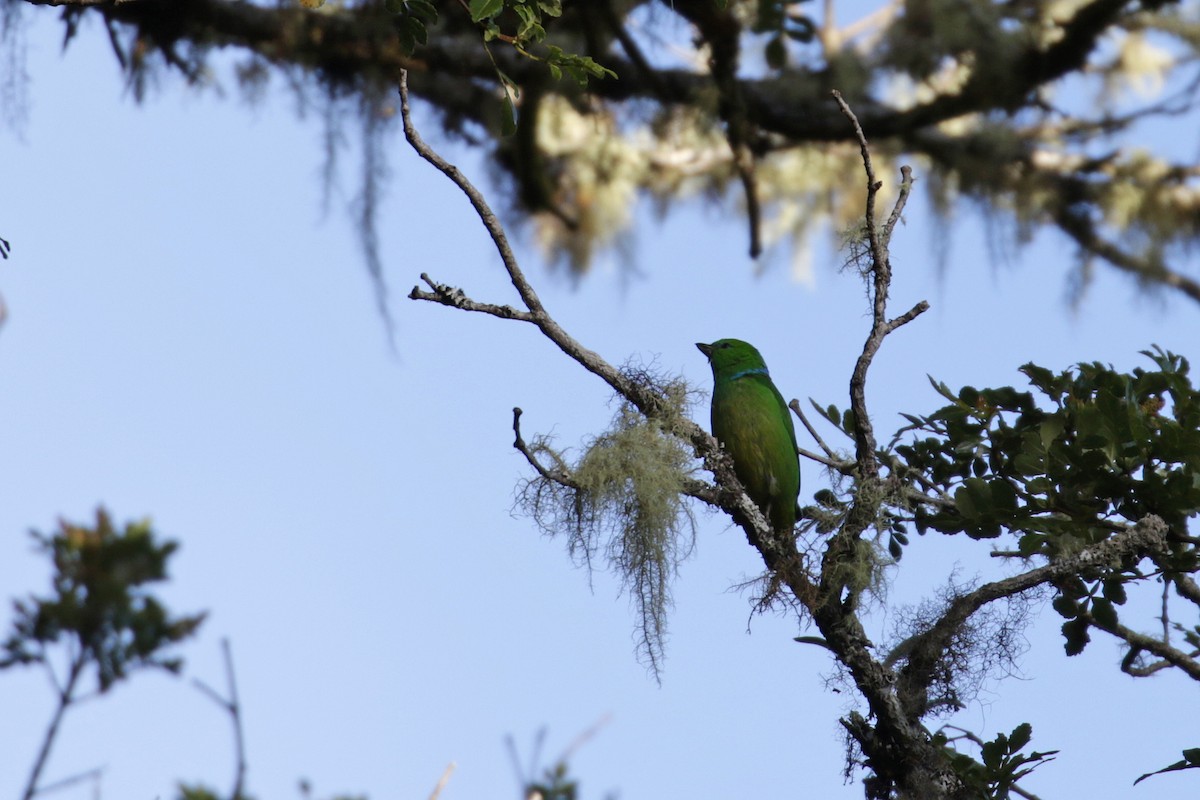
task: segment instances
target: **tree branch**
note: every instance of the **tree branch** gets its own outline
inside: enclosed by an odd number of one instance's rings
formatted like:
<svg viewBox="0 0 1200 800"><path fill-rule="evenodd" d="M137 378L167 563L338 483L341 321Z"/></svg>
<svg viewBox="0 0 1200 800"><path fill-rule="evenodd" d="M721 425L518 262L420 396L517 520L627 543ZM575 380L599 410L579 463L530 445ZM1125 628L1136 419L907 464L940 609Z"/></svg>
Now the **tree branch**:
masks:
<svg viewBox="0 0 1200 800"><path fill-rule="evenodd" d="M649 418L658 418L664 402L650 386L632 380L567 334L546 310L522 271L501 224L481 193L458 168L446 161L423 140L412 121L407 71L401 70L399 76L402 124L407 141L420 156L450 179L467 197L488 232L510 278L527 311L473 301L461 291L436 282L422 274L422 278L432 289L432 293L413 287L410 298L532 323L565 354L602 380ZM786 585L798 596L812 595L813 590L791 540L778 538L758 507L746 494L734 472L732 461L710 434L688 419L676 419L671 422L675 433L690 443L706 469L713 473L716 483L711 492L701 483L688 484L686 492L721 507L741 526L770 569L779 571L791 565Z"/></svg>
<svg viewBox="0 0 1200 800"><path fill-rule="evenodd" d="M547 470L537 459L524 440L520 430L520 418L523 413L522 408L514 407L513 412L514 448L518 450L541 477L556 484L573 489L580 489L579 485L570 475L565 464L559 462L555 471Z"/></svg>
<svg viewBox="0 0 1200 800"><path fill-rule="evenodd" d="M454 290L449 290L455 299L451 302L435 288L434 298L414 289L409 298L435 300L440 303L531 322L563 352L590 372L604 380L613 390L626 397L641 411L652 416L660 403L652 392L636 385L598 355L570 337L547 312L537 294L522 272L501 223L481 193L457 167L449 163L424 142L413 124L409 102L408 70L399 71L399 88L403 129L410 146L425 160L441 172L465 194L491 238L515 289L528 310L528 314L504 307L473 303Z"/></svg>
<svg viewBox="0 0 1200 800"><path fill-rule="evenodd" d="M208 697L230 715L234 730L235 758L235 773L230 800L240 800L244 798L244 783L247 766L240 703L238 695L230 642L226 637L221 642L229 698L224 697L201 680L193 679L192 683L195 688Z"/></svg>
<svg viewBox="0 0 1200 800"><path fill-rule="evenodd" d="M64 686L58 693L55 709L39 749L22 795L22 800L30 800L41 791L38 784L67 709L77 701L74 693L88 661L85 653L81 652L73 658Z"/></svg>
<svg viewBox="0 0 1200 800"><path fill-rule="evenodd" d="M1166 551L1168 526L1158 516L1147 516L1135 525L1074 555L1005 579L989 583L955 599L932 627L913 638L905 666L900 672L896 692L911 705L929 686L934 669L947 651L953 638L970 616L987 604L1003 598L1015 596L1042 585L1053 583L1086 570L1118 565L1128 558L1139 558ZM910 713L921 714L925 709L911 708Z"/></svg>
<svg viewBox="0 0 1200 800"><path fill-rule="evenodd" d="M867 371L884 338L892 331L924 312L930 306L924 300L890 323L885 316L891 277L891 268L888 250L888 238L901 214L912 186L911 169L902 167L902 180L896 203L882 235L878 229L875 214L876 197L882 183L876 178L867 139L857 117L838 91L834 89L832 96L843 114L851 123L861 151L867 186L864 223L869 245L871 269L872 328L854 368L850 384L851 409L855 419L854 434L856 446L856 458L863 480L872 480L879 476L879 466L876 454L877 444L865 402L865 388Z"/></svg>
<svg viewBox="0 0 1200 800"><path fill-rule="evenodd" d="M826 443L813 426L804 413L797 399L793 398L788 405L788 406L798 417L805 428L825 454L830 462L837 461L841 463L836 454ZM814 460L820 460L815 457Z"/></svg>
<svg viewBox="0 0 1200 800"><path fill-rule="evenodd" d="M1088 612L1084 612L1080 616L1087 620L1088 624L1106 632L1126 642L1131 647L1134 654L1140 651L1148 652L1164 662L1179 669L1194 680L1200 681L1200 664L1195 657L1156 638L1133 630L1119 623L1111 624L1099 620ZM1126 669L1123 662L1123 670L1130 674L1137 674Z"/></svg>

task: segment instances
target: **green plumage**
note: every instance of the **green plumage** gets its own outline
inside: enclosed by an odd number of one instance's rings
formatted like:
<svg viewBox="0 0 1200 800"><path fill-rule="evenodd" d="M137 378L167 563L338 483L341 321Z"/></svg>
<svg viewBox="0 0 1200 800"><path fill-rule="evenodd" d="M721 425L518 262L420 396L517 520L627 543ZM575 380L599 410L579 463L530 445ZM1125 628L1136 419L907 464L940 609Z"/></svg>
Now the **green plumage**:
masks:
<svg viewBox="0 0 1200 800"><path fill-rule="evenodd" d="M761 355L751 344L735 339L723 339L712 343L695 345L708 357L714 377L711 411L712 433L732 458L736 474L749 496L760 508L776 530L792 530L797 518L797 499L800 483L796 436L790 412L780 392L773 384Z"/></svg>

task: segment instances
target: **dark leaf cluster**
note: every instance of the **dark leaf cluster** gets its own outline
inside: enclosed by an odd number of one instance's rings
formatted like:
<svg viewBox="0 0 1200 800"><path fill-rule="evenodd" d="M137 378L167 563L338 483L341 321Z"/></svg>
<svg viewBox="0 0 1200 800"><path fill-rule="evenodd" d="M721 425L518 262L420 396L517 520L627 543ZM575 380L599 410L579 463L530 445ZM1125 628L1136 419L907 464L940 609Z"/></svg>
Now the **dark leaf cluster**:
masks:
<svg viewBox="0 0 1200 800"><path fill-rule="evenodd" d="M951 502L917 504L912 515L919 533L934 531L986 540L1008 532L1018 537L1015 557L1066 559L1153 514L1168 522L1172 536L1171 553L1156 555L1154 565L1162 573L1187 575L1200 565L1186 522L1200 510L1200 393L1191 383L1187 359L1157 348L1143 353L1154 366L1125 373L1100 363L1083 363L1059 374L1030 363L1021 368L1033 390L964 388L956 392L936 380L932 385L950 403L926 416L905 415L911 423L898 434L892 450L896 474L916 488L935 491ZM1118 608L1127 602L1127 584L1145 579L1138 557L1120 563L1098 564L1057 582L1053 607L1066 621L1062 628L1068 655L1080 653L1090 640L1090 627L1118 631ZM907 443L896 444L905 434L913 434Z"/></svg>
<svg viewBox="0 0 1200 800"><path fill-rule="evenodd" d="M911 442L894 446L902 474L919 474L953 499L953 505L919 507L914 517L919 532L964 533L973 538L995 538L1005 530L1020 533L1019 551L1022 556L1059 556L1104 539L1125 524L1152 514L1162 517L1182 538L1187 520L1200 509L1200 393L1190 384L1188 360L1157 348L1144 353L1156 367L1123 373L1100 363L1081 364L1058 374L1030 363L1022 367L1034 390L964 388L955 393L939 381L932 384L950 403L927 416L906 416L911 424L898 434L916 433ZM1197 565L1191 547L1180 549L1177 568L1188 571Z"/></svg>
<svg viewBox="0 0 1200 800"><path fill-rule="evenodd" d="M996 800L1007 798L1017 782L1043 763L1052 760L1057 751L1021 753L1031 740L1032 728L1028 723L1021 723L1009 734L999 734L996 738L981 745L981 757L978 761L964 754L951 751L950 763L955 772L974 797ZM936 738L945 743L945 734L938 734Z"/></svg>
<svg viewBox="0 0 1200 800"><path fill-rule="evenodd" d="M107 511L100 509L92 526L60 521L58 530L49 535L33 532L38 548L51 557L54 569L50 594L15 601L14 629L3 645L0 669L18 664L47 663L49 646L65 640L71 648L74 663L95 665L99 689L103 693L135 668L150 666L179 671L181 659L163 654L167 648L193 635L205 615L174 616L145 586L167 579L166 563L177 548L175 541L158 542L148 522L130 522L122 530L114 526Z"/></svg>

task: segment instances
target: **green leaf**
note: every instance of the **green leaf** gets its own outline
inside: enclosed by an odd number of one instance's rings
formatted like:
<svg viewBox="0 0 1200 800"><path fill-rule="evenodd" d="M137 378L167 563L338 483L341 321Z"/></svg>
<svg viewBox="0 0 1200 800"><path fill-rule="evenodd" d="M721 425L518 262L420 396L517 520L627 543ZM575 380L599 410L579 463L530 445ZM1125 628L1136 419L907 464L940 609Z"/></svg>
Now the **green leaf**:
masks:
<svg viewBox="0 0 1200 800"><path fill-rule="evenodd" d="M1031 363L1028 363L1019 368L1021 372L1027 375L1033 385L1042 391L1047 394L1052 394L1056 382L1054 374L1049 370Z"/></svg>
<svg viewBox="0 0 1200 800"><path fill-rule="evenodd" d="M1022 557L1027 558L1041 551L1046 540L1044 535L1036 533L1026 533L1019 538L1018 547L1018 552Z"/></svg>
<svg viewBox="0 0 1200 800"><path fill-rule="evenodd" d="M1091 607L1091 614L1094 618L1102 627L1110 629L1116 627L1118 623L1118 616L1113 605L1109 600L1102 598L1094 598Z"/></svg>
<svg viewBox="0 0 1200 800"><path fill-rule="evenodd" d="M1149 777L1173 771L1177 771L1200 768L1200 748L1186 749L1182 752L1184 759L1156 771L1142 775L1134 781L1134 785Z"/></svg>
<svg viewBox="0 0 1200 800"><path fill-rule="evenodd" d="M1063 617L1067 619L1073 619L1077 617L1079 613L1078 603L1074 600L1061 594L1054 598L1052 602L1052 608Z"/></svg>
<svg viewBox="0 0 1200 800"><path fill-rule="evenodd" d="M515 109L510 92L506 86L502 103L501 126L501 134L506 137L514 134L517 128L516 121Z"/></svg>
<svg viewBox="0 0 1200 800"><path fill-rule="evenodd" d="M1064 623L1061 630L1065 640L1064 649L1068 656L1078 655L1084 650L1090 639L1087 620L1081 618L1077 618Z"/></svg>
<svg viewBox="0 0 1200 800"><path fill-rule="evenodd" d="M1127 601L1127 596L1123 580L1115 578L1111 578L1103 581L1102 585L1103 589L1103 596L1108 600L1117 605L1122 605Z"/></svg>
<svg viewBox="0 0 1200 800"><path fill-rule="evenodd" d="M1009 737L1009 753L1016 753L1025 747L1031 739L1032 731L1032 727L1030 723L1020 723L1012 732Z"/></svg>
<svg viewBox="0 0 1200 800"><path fill-rule="evenodd" d="M438 14L436 8L430 0L406 0L405 5L409 14L422 20L427 23L435 23L438 19Z"/></svg>
<svg viewBox="0 0 1200 800"><path fill-rule="evenodd" d="M472 21L477 23L483 20L494 16L500 13L504 8L503 0L470 0L469 11Z"/></svg>

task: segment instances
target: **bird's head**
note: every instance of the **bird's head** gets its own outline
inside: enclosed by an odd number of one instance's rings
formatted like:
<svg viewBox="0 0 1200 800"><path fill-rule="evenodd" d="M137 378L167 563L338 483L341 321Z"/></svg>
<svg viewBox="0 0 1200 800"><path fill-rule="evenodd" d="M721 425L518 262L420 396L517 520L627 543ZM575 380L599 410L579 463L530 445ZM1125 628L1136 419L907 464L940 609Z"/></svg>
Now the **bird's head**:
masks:
<svg viewBox="0 0 1200 800"><path fill-rule="evenodd" d="M740 373L766 371L766 365L758 350L745 341L734 339L721 339L710 344L696 343L697 348L706 355L713 370L714 378L730 377Z"/></svg>

